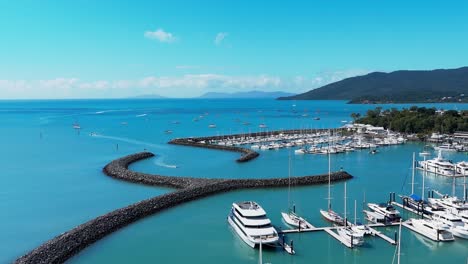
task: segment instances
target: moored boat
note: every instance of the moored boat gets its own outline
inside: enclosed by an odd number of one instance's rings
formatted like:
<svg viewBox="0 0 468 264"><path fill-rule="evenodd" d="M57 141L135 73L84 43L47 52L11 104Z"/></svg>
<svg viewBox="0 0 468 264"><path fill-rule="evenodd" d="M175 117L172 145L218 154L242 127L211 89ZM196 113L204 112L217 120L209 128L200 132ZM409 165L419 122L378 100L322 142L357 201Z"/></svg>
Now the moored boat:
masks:
<svg viewBox="0 0 468 264"><path fill-rule="evenodd" d="M279 238L277 231L272 225L264 210L260 205L253 201L247 201L245 202L233 203L231 210L228 216L228 221L241 239L248 245L253 248L260 244L260 242L264 245L277 245Z"/></svg>

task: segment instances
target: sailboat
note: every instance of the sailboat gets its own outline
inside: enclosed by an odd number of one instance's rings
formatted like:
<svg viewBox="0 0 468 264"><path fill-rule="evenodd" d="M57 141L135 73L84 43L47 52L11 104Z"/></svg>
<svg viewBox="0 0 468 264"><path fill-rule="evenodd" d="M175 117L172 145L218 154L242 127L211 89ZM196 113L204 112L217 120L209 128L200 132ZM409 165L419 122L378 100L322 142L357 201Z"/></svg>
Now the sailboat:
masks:
<svg viewBox="0 0 468 264"><path fill-rule="evenodd" d="M337 233L344 239L349 242L352 246L359 246L363 244L364 244L364 232L354 230L349 224L349 223L346 216L347 214L346 210L347 206L346 187L346 181L344 184L344 226L337 229Z"/></svg>
<svg viewBox="0 0 468 264"><path fill-rule="evenodd" d="M415 158L415 154L413 151L412 170L412 171L411 194L409 196L403 195L399 195L403 202L403 205L407 206L419 212L430 213L425 210L426 206L424 200L419 195L415 194L414 190L414 186L415 182L414 183L415 175L415 168L416 162ZM423 184L422 191L423 196L424 194L424 186Z"/></svg>
<svg viewBox="0 0 468 264"><path fill-rule="evenodd" d="M327 197L328 202L328 206L327 210L320 210L321 215L328 221L329 221L336 224L343 225L344 225L344 219L337 213L332 210L331 201L331 166L330 153L328 153L328 180L328 199Z"/></svg>
<svg viewBox="0 0 468 264"><path fill-rule="evenodd" d="M290 203L291 181L291 155L289 151L288 166L288 208L289 206L288 212L281 212L282 217L285 222L289 225L296 227L300 229L306 229L314 227L303 218L296 214L294 204L292 209L291 211Z"/></svg>

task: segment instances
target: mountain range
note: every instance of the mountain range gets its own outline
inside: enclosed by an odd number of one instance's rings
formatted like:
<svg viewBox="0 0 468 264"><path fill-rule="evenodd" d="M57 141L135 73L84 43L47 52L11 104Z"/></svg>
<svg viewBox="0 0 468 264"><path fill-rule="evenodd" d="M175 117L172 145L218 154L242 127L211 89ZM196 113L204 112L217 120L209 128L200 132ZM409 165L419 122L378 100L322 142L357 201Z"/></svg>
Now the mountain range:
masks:
<svg viewBox="0 0 468 264"><path fill-rule="evenodd" d="M453 69L440 69L427 71L417 70L404 70L387 73L381 72L374 72L361 76L352 77L317 88L304 93L291 96L277 98L280 100L347 100L351 103L417 103L440 102L468 102L468 67Z"/></svg>

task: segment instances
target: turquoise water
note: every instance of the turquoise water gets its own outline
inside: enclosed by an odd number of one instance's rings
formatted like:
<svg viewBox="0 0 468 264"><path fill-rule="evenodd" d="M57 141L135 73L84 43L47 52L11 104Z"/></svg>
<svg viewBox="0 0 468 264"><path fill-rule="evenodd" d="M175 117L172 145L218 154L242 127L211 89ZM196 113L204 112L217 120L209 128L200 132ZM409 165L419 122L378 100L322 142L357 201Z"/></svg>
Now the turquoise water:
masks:
<svg viewBox="0 0 468 264"><path fill-rule="evenodd" d="M364 112L375 105L348 105L341 101L292 102L268 100L99 100L71 101L1 101L0 156L4 170L0 179L0 235L0 263L9 262L45 241L83 222L114 209L169 191L168 189L140 186L111 179L101 173L102 167L112 159L146 149L156 153L157 157L134 164L131 169L161 174L217 178L270 177L287 176L287 164L288 150L262 152L259 158L251 162L241 164L234 162L238 154L218 151L167 145L169 139L179 137L259 131L258 124L265 123L269 129L339 127L342 120L348 120L351 112ZM71 259L71 263L123 263L136 262L149 263L158 260L164 263L257 263L258 252L251 249L240 240L227 224L226 216L233 201L256 200L266 209L275 225L284 227L279 212L287 208L287 189L238 191L214 196L179 206L140 221L101 240ZM412 151L421 151L422 146L416 143L384 148L379 155L370 155L365 151L332 156L333 169L343 168L356 177L348 183L348 208L352 211L355 199L360 210L364 195L367 201L386 201L389 191L409 193L410 168ZM347 249L324 233L292 234L287 239L294 239L297 255L290 256L280 251L268 250L263 257L266 263L374 263L377 258L390 264L395 248L377 237L368 239L365 247L354 250ZM424 240L419 235L403 230L403 263L438 263L442 261L463 264L468 256L468 242L459 240L449 244L439 244ZM293 188L292 197L300 213L317 226L326 224L319 216L318 210L326 206L326 186ZM293 157L293 175L323 173L328 170L325 156L305 155ZM451 192L451 181L442 177L428 176L425 185L447 192ZM338 212L343 210L343 183L333 185L333 206ZM440 105L446 109L468 109L466 104ZM449 158L456 160L468 159L465 154L452 154ZM74 122L79 122L82 128L79 133L71 128ZM394 228L388 228L387 233L393 237ZM206 116L198 122L192 120L201 115ZM208 129L210 123L215 123L218 128ZM243 121L251 122L251 126L242 125ZM167 135L164 130L173 130L173 134ZM383 107L401 107L404 105L389 105ZM321 121L311 120L318 115ZM94 131L100 136L89 136ZM421 183L419 171L416 180ZM177 165L176 170L167 165Z"/></svg>

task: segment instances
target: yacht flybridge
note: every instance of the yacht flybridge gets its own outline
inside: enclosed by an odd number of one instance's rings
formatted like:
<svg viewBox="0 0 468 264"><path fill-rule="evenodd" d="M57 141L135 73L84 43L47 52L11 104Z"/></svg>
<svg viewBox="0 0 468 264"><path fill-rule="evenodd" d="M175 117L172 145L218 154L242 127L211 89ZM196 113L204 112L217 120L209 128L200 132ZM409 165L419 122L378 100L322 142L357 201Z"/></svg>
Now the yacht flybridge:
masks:
<svg viewBox="0 0 468 264"><path fill-rule="evenodd" d="M419 164L418 169L429 172L445 176L456 176L455 165L455 164L448 160L443 158L442 156L442 152L440 149L436 158L423 161L419 161Z"/></svg>
<svg viewBox="0 0 468 264"><path fill-rule="evenodd" d="M263 208L255 202L251 201L247 201L245 202L233 203L232 208L228 216L228 222L233 228L242 240L251 247L254 248L261 243L264 245L276 245L279 239L277 231L272 225Z"/></svg>
<svg viewBox="0 0 468 264"><path fill-rule="evenodd" d="M395 209L392 205L385 203L378 204L372 203L368 203L368 206L373 212L382 216L388 221L391 222L397 222L401 219L399 211Z"/></svg>

